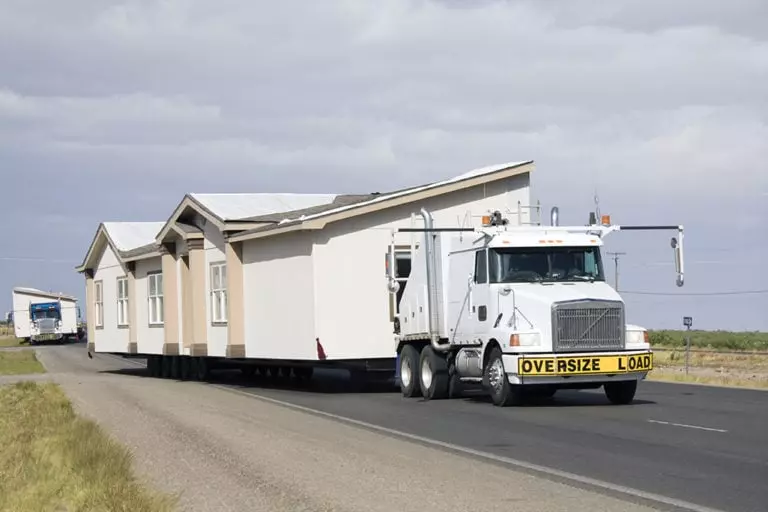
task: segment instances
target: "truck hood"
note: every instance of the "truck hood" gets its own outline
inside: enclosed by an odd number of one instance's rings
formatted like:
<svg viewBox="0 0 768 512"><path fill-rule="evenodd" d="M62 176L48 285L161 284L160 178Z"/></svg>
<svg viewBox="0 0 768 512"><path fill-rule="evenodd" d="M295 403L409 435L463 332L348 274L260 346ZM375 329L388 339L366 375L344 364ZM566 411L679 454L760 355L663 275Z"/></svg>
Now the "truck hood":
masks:
<svg viewBox="0 0 768 512"><path fill-rule="evenodd" d="M529 283L513 285L514 295L500 296L501 307L508 319L516 306L519 314L515 315L517 319L517 329L522 330L535 330L541 332L543 345L540 350L551 350L552 304L563 301L582 300L599 300L622 301L620 295L605 282L558 283L550 284Z"/></svg>
<svg viewBox="0 0 768 512"><path fill-rule="evenodd" d="M527 283L513 286L515 298L519 309L525 303L535 302L539 308L542 304L549 305L557 302L588 299L601 300L622 301L621 296L605 282L577 282L575 283L549 283L545 284L535 283Z"/></svg>

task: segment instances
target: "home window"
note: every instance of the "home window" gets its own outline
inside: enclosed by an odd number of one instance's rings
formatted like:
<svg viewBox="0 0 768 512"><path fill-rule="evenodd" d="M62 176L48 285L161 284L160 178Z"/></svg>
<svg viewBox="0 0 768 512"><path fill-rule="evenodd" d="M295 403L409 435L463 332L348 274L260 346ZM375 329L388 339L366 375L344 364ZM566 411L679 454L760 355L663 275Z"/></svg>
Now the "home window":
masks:
<svg viewBox="0 0 768 512"><path fill-rule="evenodd" d="M117 322L118 326L128 326L128 281L126 277L121 277L117 279Z"/></svg>
<svg viewBox="0 0 768 512"><path fill-rule="evenodd" d="M211 272L211 276L210 280L211 284L211 317L213 323L223 323L227 322L227 286L226 263L213 263L210 268Z"/></svg>
<svg viewBox="0 0 768 512"><path fill-rule="evenodd" d="M94 298L95 320L95 326L100 328L104 326L103 303L103 285L102 281L95 281L94 284Z"/></svg>
<svg viewBox="0 0 768 512"><path fill-rule="evenodd" d="M148 274L148 292L149 324L152 325L162 325L164 321L163 283L163 278L162 273Z"/></svg>

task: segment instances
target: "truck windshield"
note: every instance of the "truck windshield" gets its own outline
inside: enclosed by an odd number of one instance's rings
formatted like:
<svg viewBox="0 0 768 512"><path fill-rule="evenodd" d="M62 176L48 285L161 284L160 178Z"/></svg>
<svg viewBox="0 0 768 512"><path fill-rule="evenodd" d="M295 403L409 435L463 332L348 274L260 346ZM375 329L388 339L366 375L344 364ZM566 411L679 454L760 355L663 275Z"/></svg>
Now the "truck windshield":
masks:
<svg viewBox="0 0 768 512"><path fill-rule="evenodd" d="M33 320L45 319L46 318L56 319L60 319L60 314L58 310L50 309L52 310L41 310L33 311L32 316Z"/></svg>
<svg viewBox="0 0 768 512"><path fill-rule="evenodd" d="M494 248L489 250L489 275L491 283L550 282L605 281L599 248L594 247L522 247L520 248Z"/></svg>

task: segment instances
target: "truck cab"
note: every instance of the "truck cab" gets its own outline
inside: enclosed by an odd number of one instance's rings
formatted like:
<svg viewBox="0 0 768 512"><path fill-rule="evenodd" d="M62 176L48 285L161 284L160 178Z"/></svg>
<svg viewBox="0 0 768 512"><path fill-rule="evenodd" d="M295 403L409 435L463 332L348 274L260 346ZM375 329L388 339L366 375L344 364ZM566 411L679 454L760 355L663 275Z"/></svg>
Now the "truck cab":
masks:
<svg viewBox="0 0 768 512"><path fill-rule="evenodd" d="M31 342L58 340L63 338L62 326L61 304L57 301L52 302L36 303L31 303L29 307L30 329L30 338Z"/></svg>
<svg viewBox="0 0 768 512"><path fill-rule="evenodd" d="M395 335L398 352L401 390L405 396L446 397L463 382L480 382L498 406L519 403L526 395L550 396L562 388L604 388L608 400L619 405L632 402L638 384L653 368L653 357L646 329L626 323L626 307L619 293L606 282L602 255L603 235L621 229L608 222L586 226L511 226L497 213L483 218L483 228L467 230L425 228L425 241L412 257L410 275L403 289ZM680 277L677 284L682 285L682 227L680 241L673 240Z"/></svg>

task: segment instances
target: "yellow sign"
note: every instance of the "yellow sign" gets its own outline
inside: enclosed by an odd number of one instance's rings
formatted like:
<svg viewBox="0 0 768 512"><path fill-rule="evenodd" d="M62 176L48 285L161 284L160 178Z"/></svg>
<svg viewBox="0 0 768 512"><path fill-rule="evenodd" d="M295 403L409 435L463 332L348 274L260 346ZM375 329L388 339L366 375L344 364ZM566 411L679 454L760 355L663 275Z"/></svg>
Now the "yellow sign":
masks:
<svg viewBox="0 0 768 512"><path fill-rule="evenodd" d="M525 376L559 376L626 373L633 372L646 372L653 369L653 353L644 353L642 354L601 356L551 357L521 357L518 361L518 374Z"/></svg>

